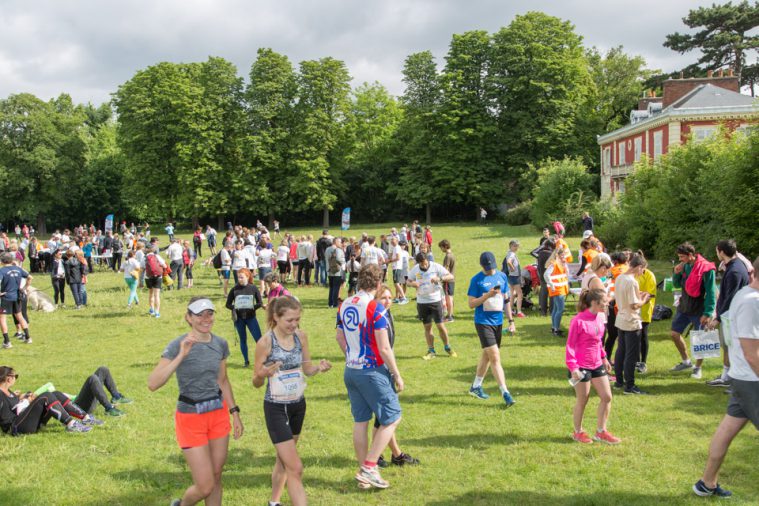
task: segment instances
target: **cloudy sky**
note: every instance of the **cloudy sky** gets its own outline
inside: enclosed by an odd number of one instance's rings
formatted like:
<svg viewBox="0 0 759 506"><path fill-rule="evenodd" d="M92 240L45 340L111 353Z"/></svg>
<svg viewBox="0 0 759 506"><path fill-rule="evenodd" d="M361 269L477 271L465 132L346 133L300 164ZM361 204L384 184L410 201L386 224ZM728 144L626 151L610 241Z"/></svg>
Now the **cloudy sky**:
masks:
<svg viewBox="0 0 759 506"><path fill-rule="evenodd" d="M111 93L140 69L161 61L183 62L204 60L210 55L223 57L235 63L241 75L246 76L259 47L270 47L289 56L293 62L330 56L346 61L355 85L379 80L394 94L402 94L401 70L404 58L411 53L429 49L442 60L452 34L480 28L493 32L528 10L539 10L572 22L587 44L606 49L621 44L628 53L644 55L650 67L670 71L692 62L697 55L681 55L661 46L666 34L686 29L680 20L691 8L712 4L712 0L359 0L127 0L117 1L91 0L0 0L0 98L18 92L30 92L47 99L66 91L78 102L100 103L109 100Z"/></svg>

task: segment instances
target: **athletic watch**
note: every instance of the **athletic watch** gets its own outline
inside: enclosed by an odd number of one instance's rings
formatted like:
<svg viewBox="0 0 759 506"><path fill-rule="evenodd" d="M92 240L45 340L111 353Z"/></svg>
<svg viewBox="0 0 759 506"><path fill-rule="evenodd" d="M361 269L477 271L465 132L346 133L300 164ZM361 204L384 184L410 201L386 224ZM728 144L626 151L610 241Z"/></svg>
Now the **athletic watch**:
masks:
<svg viewBox="0 0 759 506"><path fill-rule="evenodd" d="M240 413L240 409L239 406L235 406L231 408L230 407L229 412L230 414L239 413Z"/></svg>

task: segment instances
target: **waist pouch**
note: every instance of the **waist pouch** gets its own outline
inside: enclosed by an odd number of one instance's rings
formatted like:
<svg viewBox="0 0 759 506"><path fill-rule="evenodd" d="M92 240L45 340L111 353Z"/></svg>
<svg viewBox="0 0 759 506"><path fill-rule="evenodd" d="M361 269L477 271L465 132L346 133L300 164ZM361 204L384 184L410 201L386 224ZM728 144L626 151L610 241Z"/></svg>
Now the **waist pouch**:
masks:
<svg viewBox="0 0 759 506"><path fill-rule="evenodd" d="M217 410L223 408L223 402L220 390L217 395L206 399L196 400L190 398L183 395L179 395L178 400L184 403L194 406L196 414L201 414Z"/></svg>

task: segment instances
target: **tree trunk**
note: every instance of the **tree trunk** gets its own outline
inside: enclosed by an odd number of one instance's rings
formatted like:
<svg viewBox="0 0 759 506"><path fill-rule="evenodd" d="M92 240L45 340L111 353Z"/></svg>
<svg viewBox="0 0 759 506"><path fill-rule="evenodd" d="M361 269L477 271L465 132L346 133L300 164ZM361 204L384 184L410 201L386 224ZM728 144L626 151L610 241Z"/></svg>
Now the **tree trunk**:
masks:
<svg viewBox="0 0 759 506"><path fill-rule="evenodd" d="M274 224L274 215L273 211L269 210L268 215L268 228L269 230L273 230Z"/></svg>
<svg viewBox="0 0 759 506"><path fill-rule="evenodd" d="M199 224L199 218L197 215L193 215L192 218L192 230L194 231L198 228Z"/></svg>
<svg viewBox="0 0 759 506"><path fill-rule="evenodd" d="M431 206L428 202L428 204L426 204L426 225L431 225Z"/></svg>
<svg viewBox="0 0 759 506"><path fill-rule="evenodd" d="M224 219L224 216L222 215L218 215L217 220L217 228L220 232L221 231L225 229Z"/></svg>
<svg viewBox="0 0 759 506"><path fill-rule="evenodd" d="M46 228L46 218L44 214L40 212L37 216L37 236L40 237L47 235Z"/></svg>
<svg viewBox="0 0 759 506"><path fill-rule="evenodd" d="M326 205L323 209L323 228L327 229L328 227L329 229L329 209Z"/></svg>

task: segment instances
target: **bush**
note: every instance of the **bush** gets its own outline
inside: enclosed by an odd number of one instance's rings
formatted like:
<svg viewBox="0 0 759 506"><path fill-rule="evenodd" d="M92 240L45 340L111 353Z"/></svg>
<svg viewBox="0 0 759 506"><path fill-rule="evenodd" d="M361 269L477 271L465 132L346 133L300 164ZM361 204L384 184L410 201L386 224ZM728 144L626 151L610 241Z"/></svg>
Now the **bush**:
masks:
<svg viewBox="0 0 759 506"><path fill-rule="evenodd" d="M533 190L533 197L530 216L534 226L541 228L554 221L561 221L569 234L580 230L582 212L589 209L596 199L592 186L594 179L580 159L566 158L562 160L555 160L549 158L541 162L537 169L537 182Z"/></svg>
<svg viewBox="0 0 759 506"><path fill-rule="evenodd" d="M531 199L520 203L510 209L505 213L504 220L506 224L515 226L526 225L530 223L530 214L532 203Z"/></svg>

